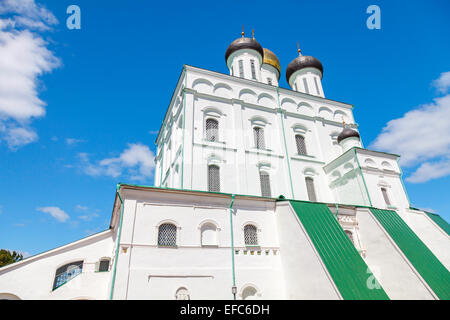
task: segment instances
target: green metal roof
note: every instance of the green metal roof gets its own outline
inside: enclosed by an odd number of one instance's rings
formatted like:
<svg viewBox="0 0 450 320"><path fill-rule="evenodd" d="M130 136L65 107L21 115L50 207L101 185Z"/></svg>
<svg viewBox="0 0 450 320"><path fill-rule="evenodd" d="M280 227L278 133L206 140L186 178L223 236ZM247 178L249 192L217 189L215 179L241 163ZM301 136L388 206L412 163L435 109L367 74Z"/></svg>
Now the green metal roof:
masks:
<svg viewBox="0 0 450 320"><path fill-rule="evenodd" d="M374 277L373 279L378 285L371 289L368 286L369 278L374 276L329 209L325 204L314 203L290 200L292 206L309 236L323 261L336 286L344 299L353 300L387 300L389 298Z"/></svg>
<svg viewBox="0 0 450 320"><path fill-rule="evenodd" d="M450 235L450 224L444 219L440 216L440 215L424 211L438 226L448 234Z"/></svg>
<svg viewBox="0 0 450 320"><path fill-rule="evenodd" d="M407 258L437 296L441 299L450 300L450 273L419 238L413 231L401 218L395 211L371 208L370 210Z"/></svg>

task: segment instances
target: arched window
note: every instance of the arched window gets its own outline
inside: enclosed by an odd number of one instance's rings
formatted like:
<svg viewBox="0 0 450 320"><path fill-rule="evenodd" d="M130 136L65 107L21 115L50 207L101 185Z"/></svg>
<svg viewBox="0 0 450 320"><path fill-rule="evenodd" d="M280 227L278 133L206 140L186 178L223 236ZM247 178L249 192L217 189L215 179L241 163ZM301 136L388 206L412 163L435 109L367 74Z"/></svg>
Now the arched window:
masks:
<svg viewBox="0 0 450 320"><path fill-rule="evenodd" d="M301 155L305 155L307 154L305 142L305 138L304 137L300 135L296 135L295 137L297 149L298 154Z"/></svg>
<svg viewBox="0 0 450 320"><path fill-rule="evenodd" d="M176 296L176 300L190 300L190 296L188 291L185 287L181 287L176 291L175 298Z"/></svg>
<svg viewBox="0 0 450 320"><path fill-rule="evenodd" d="M244 235L245 245L250 246L256 246L258 245L257 230L256 226L249 224L244 227Z"/></svg>
<svg viewBox="0 0 450 320"><path fill-rule="evenodd" d="M271 193L270 182L269 174L265 172L261 171L260 172L260 177L261 195L264 197L271 197Z"/></svg>
<svg viewBox="0 0 450 320"><path fill-rule="evenodd" d="M238 62L239 68L239 77L243 78L244 76L243 64L243 60L239 60Z"/></svg>
<svg viewBox="0 0 450 320"><path fill-rule="evenodd" d="M314 182L313 178L309 177L306 177L305 179L307 191L308 196L309 200L309 201L316 202L317 200L314 186Z"/></svg>
<svg viewBox="0 0 450 320"><path fill-rule="evenodd" d="M391 204L390 200L388 196L387 189L385 188L381 188L381 189L383 196L384 199L386 204L388 205L392 205Z"/></svg>
<svg viewBox="0 0 450 320"><path fill-rule="evenodd" d="M255 63L253 59L250 60L251 66L252 79L256 80L256 76Z"/></svg>
<svg viewBox="0 0 450 320"><path fill-rule="evenodd" d="M212 223L206 223L202 225L201 230L201 242L202 246L216 246L217 244L217 230L216 226Z"/></svg>
<svg viewBox="0 0 450 320"><path fill-rule="evenodd" d="M53 291L57 288L70 280L81 273L82 271L83 265L83 261L75 261L77 262L72 262L61 267L56 270L55 279L54 277Z"/></svg>
<svg viewBox="0 0 450 320"><path fill-rule="evenodd" d="M345 230L345 233L348 237L353 244L354 242L353 233L351 231L347 230Z"/></svg>
<svg viewBox="0 0 450 320"><path fill-rule="evenodd" d="M251 286L249 286L245 288L242 293L242 299L245 300L250 300L256 298L257 290L253 287Z"/></svg>
<svg viewBox="0 0 450 320"><path fill-rule="evenodd" d="M105 272L109 271L110 261L110 259L108 258L101 258L98 264L98 272Z"/></svg>
<svg viewBox="0 0 450 320"><path fill-rule="evenodd" d="M220 192L220 168L216 165L209 165L208 168L208 191L213 192Z"/></svg>
<svg viewBox="0 0 450 320"><path fill-rule="evenodd" d="M219 124L217 120L213 119L208 119L207 118L205 128L206 126L206 139L209 141L218 141L219 139Z"/></svg>
<svg viewBox="0 0 450 320"><path fill-rule="evenodd" d="M265 149L264 133L264 129L260 127L255 127L253 128L254 134L254 138L255 148L260 149Z"/></svg>
<svg viewBox="0 0 450 320"><path fill-rule="evenodd" d="M164 223L159 226L158 233L158 246L161 246L176 247L176 245L177 227L173 224L169 223Z"/></svg>

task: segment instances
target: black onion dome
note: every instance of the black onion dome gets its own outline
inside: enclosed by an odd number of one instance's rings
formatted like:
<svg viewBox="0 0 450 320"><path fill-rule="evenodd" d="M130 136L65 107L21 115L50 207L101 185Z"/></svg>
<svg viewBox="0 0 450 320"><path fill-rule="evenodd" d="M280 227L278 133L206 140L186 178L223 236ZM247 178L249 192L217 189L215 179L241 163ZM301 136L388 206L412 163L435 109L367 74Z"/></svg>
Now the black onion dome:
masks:
<svg viewBox="0 0 450 320"><path fill-rule="evenodd" d="M359 133L356 131L352 129L348 128L344 128L344 130L339 134L337 138L337 142L339 143L343 140L350 137L357 137L359 140L360 136Z"/></svg>
<svg viewBox="0 0 450 320"><path fill-rule="evenodd" d="M287 67L286 72L286 78L289 84L289 80L292 75L293 74L297 71L304 68L310 67L315 68L321 71L322 76L323 74L323 68L322 64L317 58L310 56L299 56L293 60Z"/></svg>
<svg viewBox="0 0 450 320"><path fill-rule="evenodd" d="M264 53L263 48L254 38L250 38L242 37L233 41L226 50L225 57L227 63L229 56L233 53L238 50L245 49L251 49L256 51L260 54L262 58L264 57Z"/></svg>

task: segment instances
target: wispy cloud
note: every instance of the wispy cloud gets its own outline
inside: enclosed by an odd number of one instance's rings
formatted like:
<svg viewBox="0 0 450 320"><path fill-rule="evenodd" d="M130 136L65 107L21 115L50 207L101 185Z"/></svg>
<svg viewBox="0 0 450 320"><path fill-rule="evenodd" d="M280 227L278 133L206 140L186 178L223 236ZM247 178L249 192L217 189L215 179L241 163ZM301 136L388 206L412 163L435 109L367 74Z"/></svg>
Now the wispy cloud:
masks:
<svg viewBox="0 0 450 320"><path fill-rule="evenodd" d="M88 209L88 207L87 206L83 206L78 204L79 205L76 205L75 209L79 211L87 211Z"/></svg>
<svg viewBox="0 0 450 320"><path fill-rule="evenodd" d="M109 176L115 178L121 176L125 176L129 179L143 181L153 177L154 161L154 155L148 146L138 143L135 144L128 144L128 147L117 157L108 158L92 163L87 153L79 153L80 167L85 174L93 176Z"/></svg>
<svg viewBox="0 0 450 320"><path fill-rule="evenodd" d="M66 144L70 146L71 145L79 144L80 143L85 142L85 141L81 139L71 138L66 138Z"/></svg>
<svg viewBox="0 0 450 320"><path fill-rule="evenodd" d="M406 113L400 118L389 121L382 131L371 145L371 147L375 149L401 154L400 164L413 169L415 171L405 180L414 183L424 182L446 176L450 174L450 93L443 96L436 98L430 103L419 107ZM444 88L445 80L436 82L442 84L439 88ZM438 80L445 78L444 74L450 73L445 71ZM446 93L450 87L447 83L446 89Z"/></svg>
<svg viewBox="0 0 450 320"><path fill-rule="evenodd" d="M34 129L29 126L32 119L44 116L46 103L38 97L38 77L45 73L49 73L60 65L60 61L48 48L48 44L38 32L49 30L58 22L51 12L31 0L1 0L0 5L0 14L9 16L6 18L0 18L0 140L4 140L10 149L15 150L21 146L28 144L37 140L38 136Z"/></svg>
<svg viewBox="0 0 450 320"><path fill-rule="evenodd" d="M64 222L68 220L69 219L69 215L68 214L58 207L50 206L46 207L42 207L36 208L36 210L42 212L50 214L50 215L58 221L60 222Z"/></svg>

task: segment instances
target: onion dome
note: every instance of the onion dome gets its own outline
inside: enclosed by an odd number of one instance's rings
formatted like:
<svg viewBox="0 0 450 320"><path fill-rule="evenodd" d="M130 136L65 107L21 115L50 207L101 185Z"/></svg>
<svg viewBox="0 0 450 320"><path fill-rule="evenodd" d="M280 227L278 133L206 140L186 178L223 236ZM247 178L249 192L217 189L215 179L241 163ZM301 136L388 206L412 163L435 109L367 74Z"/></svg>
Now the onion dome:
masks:
<svg viewBox="0 0 450 320"><path fill-rule="evenodd" d="M321 79L323 75L323 68L322 64L317 58L310 56L305 56L301 55L300 51L301 53L300 47L298 50L299 56L289 63L286 70L286 78L289 84L289 81L290 78L295 72L304 68L309 68L309 67L318 69L321 73Z"/></svg>
<svg viewBox="0 0 450 320"><path fill-rule="evenodd" d="M226 63L228 62L228 57L229 59L230 55L239 50L244 49L249 49L257 51L261 56L263 59L264 55L264 51L262 46L253 38L249 38L242 36L242 37L235 40L230 44L226 51L225 55Z"/></svg>
<svg viewBox="0 0 450 320"><path fill-rule="evenodd" d="M278 70L280 76L281 72L281 68L279 60L275 54L271 51L269 49L263 48L264 53L263 60L263 64L267 64L272 66Z"/></svg>
<svg viewBox="0 0 450 320"><path fill-rule="evenodd" d="M350 128L344 128L342 132L338 135L337 140L338 144L339 143L343 140L350 137L355 137L359 139L360 139L360 136L358 132L357 131Z"/></svg>

